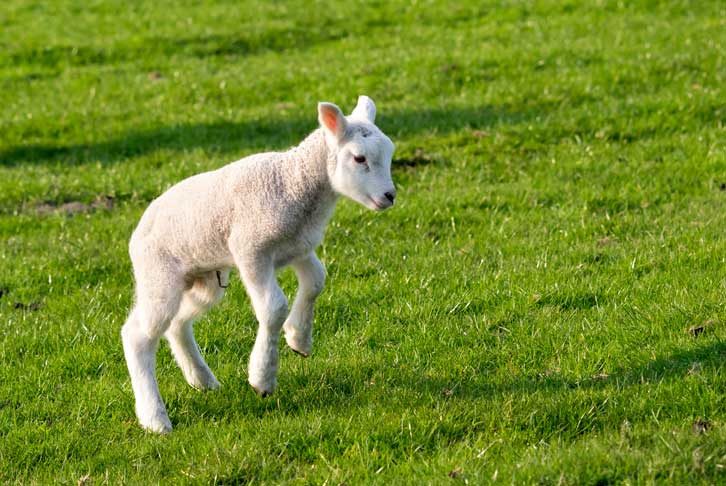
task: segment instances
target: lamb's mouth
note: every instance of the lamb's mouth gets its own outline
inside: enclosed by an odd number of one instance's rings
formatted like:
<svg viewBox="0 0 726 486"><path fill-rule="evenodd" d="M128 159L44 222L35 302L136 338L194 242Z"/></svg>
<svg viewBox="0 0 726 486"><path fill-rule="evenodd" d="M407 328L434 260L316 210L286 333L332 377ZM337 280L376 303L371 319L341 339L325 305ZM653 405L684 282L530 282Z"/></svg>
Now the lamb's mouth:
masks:
<svg viewBox="0 0 726 486"><path fill-rule="evenodd" d="M385 205L380 203L376 200L373 198L369 196L368 199L372 202L374 206L376 211L382 211L391 206L389 205Z"/></svg>

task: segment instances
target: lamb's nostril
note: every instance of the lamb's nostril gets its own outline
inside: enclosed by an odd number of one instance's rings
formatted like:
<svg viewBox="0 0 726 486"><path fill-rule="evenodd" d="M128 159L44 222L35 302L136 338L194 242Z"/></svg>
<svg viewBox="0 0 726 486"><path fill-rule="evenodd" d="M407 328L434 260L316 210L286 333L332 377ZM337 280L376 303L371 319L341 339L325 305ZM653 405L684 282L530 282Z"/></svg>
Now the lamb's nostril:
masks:
<svg viewBox="0 0 726 486"><path fill-rule="evenodd" d="M387 192L383 195L392 203L393 203L395 198L395 193L389 192Z"/></svg>

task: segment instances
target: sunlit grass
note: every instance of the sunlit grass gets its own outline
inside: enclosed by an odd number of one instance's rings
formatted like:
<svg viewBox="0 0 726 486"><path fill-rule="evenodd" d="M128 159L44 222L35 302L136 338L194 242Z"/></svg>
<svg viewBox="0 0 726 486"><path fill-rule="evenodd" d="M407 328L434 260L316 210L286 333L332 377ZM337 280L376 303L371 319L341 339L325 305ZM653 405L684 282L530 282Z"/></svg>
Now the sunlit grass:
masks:
<svg viewBox="0 0 726 486"><path fill-rule="evenodd" d="M484 482L559 484L718 483L725 478L726 168L724 117L724 7L718 2L587 2L409 4L402 2L241 4L237 2L34 2L11 0L0 7L0 482L75 482L87 476L95 482L278 482L328 484ZM246 362L254 339L255 322L240 283L234 280L226 299L196 326L199 343L223 388L204 394L188 388L165 346L159 353L159 381L175 430L168 438L146 434L137 427L119 333L133 294L126 243L146 204L176 181L254 153L294 145L316 126L316 102L325 99L351 110L358 94L368 94L378 103L378 124L398 145L393 175L400 192L395 209L376 215L346 200L340 203L319 253L330 275L317 309L314 355L306 361L283 349L278 393L260 400L246 383ZM294 292L293 274L281 273L284 289Z"/></svg>

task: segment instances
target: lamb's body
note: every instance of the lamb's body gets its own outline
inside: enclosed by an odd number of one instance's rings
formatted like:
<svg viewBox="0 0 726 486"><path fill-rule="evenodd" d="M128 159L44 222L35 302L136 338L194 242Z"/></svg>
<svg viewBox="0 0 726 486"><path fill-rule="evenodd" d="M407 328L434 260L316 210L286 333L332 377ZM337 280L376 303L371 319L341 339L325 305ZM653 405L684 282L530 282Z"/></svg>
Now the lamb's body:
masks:
<svg viewBox="0 0 726 486"><path fill-rule="evenodd" d="M174 186L149 205L131 239L130 250L136 284L136 302L122 330L124 351L136 400L136 412L142 426L157 433L172 429L155 378L155 354L160 338L165 337L189 384L201 390L220 386L201 355L193 335L193 322L223 296L231 267L237 268L252 303L259 326L249 365L249 383L264 397L275 389L280 329L284 329L287 344L304 357L311 353L313 305L324 285L325 271L315 252L340 192L372 208L380 210L392 206L395 194L390 177L390 161L394 145L373 124L375 107L370 99L361 97L349 123L335 105L321 103L318 108L322 129L316 130L298 146L288 151L254 155L216 170L191 177ZM275 270L286 265L293 266L300 286L288 315L287 300L275 279Z"/></svg>
<svg viewBox="0 0 726 486"><path fill-rule="evenodd" d="M321 242L325 226L334 208L337 196L330 185L328 174L329 156L322 131L318 129L298 146L288 151L256 154L213 171L195 175L175 185L152 203L144 214L131 239L131 255L156 252L178 263L180 272L189 279L211 271L228 269L236 265L230 245L238 252L254 258L269 258L277 269L313 251Z"/></svg>

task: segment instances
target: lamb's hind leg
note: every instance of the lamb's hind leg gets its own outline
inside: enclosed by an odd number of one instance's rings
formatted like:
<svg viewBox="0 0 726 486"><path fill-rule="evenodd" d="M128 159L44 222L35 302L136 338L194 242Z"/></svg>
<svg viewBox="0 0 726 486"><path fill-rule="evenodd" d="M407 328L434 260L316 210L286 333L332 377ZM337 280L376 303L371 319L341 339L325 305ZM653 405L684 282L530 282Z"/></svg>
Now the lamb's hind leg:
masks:
<svg viewBox="0 0 726 486"><path fill-rule="evenodd" d="M172 276L154 279L153 286L148 281L140 280L137 275L137 302L122 329L123 346L136 403L135 408L137 417L142 427L153 432L164 433L171 431L172 427L159 391L155 373L155 358L160 338L168 326L171 319L177 312L183 289L181 282Z"/></svg>
<svg viewBox="0 0 726 486"><path fill-rule="evenodd" d="M227 282L229 271L220 272L220 277L218 281L216 272L209 272L194 279L191 287L184 292L179 309L165 334L177 363L181 369L187 382L193 387L201 390L210 389L217 389L220 385L216 378L206 363L195 340L193 328L194 321L200 317L224 296L224 288L220 286L220 282Z"/></svg>
<svg viewBox="0 0 726 486"><path fill-rule="evenodd" d="M290 312L283 326L286 341L292 350L305 357L309 356L312 350L312 329L314 302L323 289L325 281L325 271L322 264L314 253L310 253L309 255L292 263L293 268L297 275L299 287Z"/></svg>

